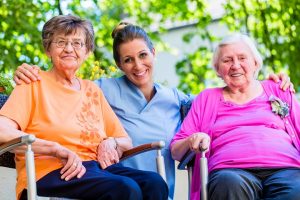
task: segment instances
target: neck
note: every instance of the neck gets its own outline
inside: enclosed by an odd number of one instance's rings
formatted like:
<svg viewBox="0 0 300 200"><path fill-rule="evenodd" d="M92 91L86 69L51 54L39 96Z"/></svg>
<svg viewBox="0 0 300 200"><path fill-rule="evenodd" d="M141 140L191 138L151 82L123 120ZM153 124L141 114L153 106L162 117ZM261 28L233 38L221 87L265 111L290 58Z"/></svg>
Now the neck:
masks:
<svg viewBox="0 0 300 200"><path fill-rule="evenodd" d="M65 86L75 90L80 90L80 83L76 76L74 71L63 71L57 70L54 66L50 71L50 72L54 77L56 80L57 81L61 83Z"/></svg>
<svg viewBox="0 0 300 200"><path fill-rule="evenodd" d="M155 93L154 85L151 81L151 84L146 85L148 86L142 87L139 88L145 97L148 103L151 99L152 99Z"/></svg>
<svg viewBox="0 0 300 200"><path fill-rule="evenodd" d="M263 91L263 89L259 81L256 80L254 81L246 87L237 88L233 87L226 86L223 91L223 93L224 99L228 101L228 100L238 104L242 104L246 103L259 96Z"/></svg>

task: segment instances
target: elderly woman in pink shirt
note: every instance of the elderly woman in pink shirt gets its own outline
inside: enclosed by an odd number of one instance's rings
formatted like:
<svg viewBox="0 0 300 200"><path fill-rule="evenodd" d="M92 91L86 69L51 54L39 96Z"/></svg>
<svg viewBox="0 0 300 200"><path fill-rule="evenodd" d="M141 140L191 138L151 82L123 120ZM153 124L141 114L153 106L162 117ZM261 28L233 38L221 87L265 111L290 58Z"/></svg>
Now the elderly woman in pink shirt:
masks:
<svg viewBox="0 0 300 200"><path fill-rule="evenodd" d="M300 189L300 106L293 92L280 90L279 84L272 81L257 81L257 75L263 64L261 56L251 39L247 35L235 34L223 39L214 52L213 63L218 76L224 80L226 86L221 88L206 89L195 98L190 111L184 121L179 132L174 137L171 144L171 151L174 159L179 160L189 148L198 153L200 148L208 149L207 153L209 172L208 188L208 196L210 200L217 199L241 200L270 199L299 199ZM199 173L199 162L195 162L192 184L192 199L199 199L200 194Z"/></svg>

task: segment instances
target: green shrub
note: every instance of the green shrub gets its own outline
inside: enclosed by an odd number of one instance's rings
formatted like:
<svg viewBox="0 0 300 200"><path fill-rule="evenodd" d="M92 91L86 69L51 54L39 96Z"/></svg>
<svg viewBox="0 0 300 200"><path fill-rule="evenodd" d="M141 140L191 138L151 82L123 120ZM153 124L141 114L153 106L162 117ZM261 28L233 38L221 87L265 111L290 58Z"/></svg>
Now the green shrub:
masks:
<svg viewBox="0 0 300 200"><path fill-rule="evenodd" d="M12 91L14 87L13 86L12 79L9 75L5 75L0 73L0 87L3 87L4 89L3 93L9 95Z"/></svg>

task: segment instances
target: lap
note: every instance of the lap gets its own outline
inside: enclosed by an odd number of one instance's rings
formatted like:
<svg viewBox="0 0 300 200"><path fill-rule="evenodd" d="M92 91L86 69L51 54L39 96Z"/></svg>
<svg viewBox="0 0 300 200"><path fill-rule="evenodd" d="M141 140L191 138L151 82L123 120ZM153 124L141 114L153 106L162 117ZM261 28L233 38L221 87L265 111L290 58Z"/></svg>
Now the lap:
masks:
<svg viewBox="0 0 300 200"><path fill-rule="evenodd" d="M237 192L242 189L243 192L248 191L247 193L255 196L259 196L264 199L297 199L300 192L300 169L296 168L284 168L278 169L271 168L267 169L224 169L216 170L210 173L209 177L208 188L209 191L232 191L233 194L239 193Z"/></svg>
<svg viewBox="0 0 300 200"><path fill-rule="evenodd" d="M143 171L121 166L120 164L113 165L103 170L100 166L96 161L87 161L82 163L87 169L85 175L79 179L75 178L68 181L62 180L60 178L60 169L51 172L42 178L37 182L37 187L38 195L45 196L56 196L60 197L62 196L72 198L80 198L84 199L88 198L91 199L95 196L99 196L99 194L117 191L123 185L127 187L131 187L135 190L141 190L140 187L143 187L143 183L149 181L152 177L156 177L156 173ZM91 188L94 188L94 192Z"/></svg>
<svg viewBox="0 0 300 200"><path fill-rule="evenodd" d="M264 199L287 199L285 200L292 199L299 199L300 187L300 169L298 168L289 168L285 169L282 169L278 171L264 180L263 179L264 191Z"/></svg>

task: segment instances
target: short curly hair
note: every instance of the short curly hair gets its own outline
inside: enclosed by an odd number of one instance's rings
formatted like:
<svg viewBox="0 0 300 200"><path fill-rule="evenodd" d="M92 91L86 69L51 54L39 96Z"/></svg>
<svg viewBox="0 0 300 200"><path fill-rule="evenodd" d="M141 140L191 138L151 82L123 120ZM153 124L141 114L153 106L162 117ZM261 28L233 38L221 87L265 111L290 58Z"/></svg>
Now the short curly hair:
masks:
<svg viewBox="0 0 300 200"><path fill-rule="evenodd" d="M88 52L93 51L95 47L94 42L94 32L93 27L90 21L82 19L76 16L70 15L59 15L52 18L44 24L42 32L42 38L43 46L46 51L48 51L51 44L53 40L54 35L57 34L63 33L67 35L74 33L79 30L83 30L85 35L85 45Z"/></svg>

